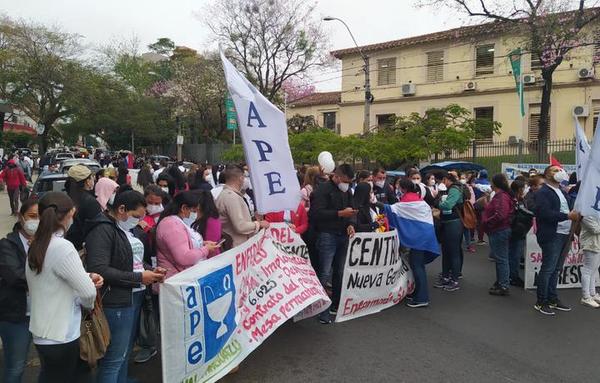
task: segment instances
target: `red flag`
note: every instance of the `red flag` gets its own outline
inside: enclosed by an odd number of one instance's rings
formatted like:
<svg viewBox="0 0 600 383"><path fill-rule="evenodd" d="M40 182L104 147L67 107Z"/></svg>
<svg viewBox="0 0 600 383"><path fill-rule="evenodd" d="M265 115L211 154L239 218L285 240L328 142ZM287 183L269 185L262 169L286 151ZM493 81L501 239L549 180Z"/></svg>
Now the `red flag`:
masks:
<svg viewBox="0 0 600 383"><path fill-rule="evenodd" d="M550 155L550 165L552 166L556 166L562 168L562 165L554 156Z"/></svg>

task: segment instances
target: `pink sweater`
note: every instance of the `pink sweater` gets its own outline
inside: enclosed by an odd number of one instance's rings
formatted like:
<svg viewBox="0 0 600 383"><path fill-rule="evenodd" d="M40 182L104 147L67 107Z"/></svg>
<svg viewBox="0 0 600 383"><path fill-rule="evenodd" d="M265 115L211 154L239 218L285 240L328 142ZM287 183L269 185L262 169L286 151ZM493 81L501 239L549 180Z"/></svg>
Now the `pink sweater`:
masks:
<svg viewBox="0 0 600 383"><path fill-rule="evenodd" d="M167 269L166 277L168 278L194 265L200 261L208 258L209 252L206 247L194 249L189 235L188 229L182 221L176 216L169 216L161 221L158 226L156 232L157 256L157 262L158 266Z"/></svg>
<svg viewBox="0 0 600 383"><path fill-rule="evenodd" d="M219 218L208 217L205 232L203 235L203 241L212 241L218 243L221 239L221 235L222 231L221 226L221 222ZM216 255L220 255L220 249L216 249L210 253L208 257L210 258Z"/></svg>

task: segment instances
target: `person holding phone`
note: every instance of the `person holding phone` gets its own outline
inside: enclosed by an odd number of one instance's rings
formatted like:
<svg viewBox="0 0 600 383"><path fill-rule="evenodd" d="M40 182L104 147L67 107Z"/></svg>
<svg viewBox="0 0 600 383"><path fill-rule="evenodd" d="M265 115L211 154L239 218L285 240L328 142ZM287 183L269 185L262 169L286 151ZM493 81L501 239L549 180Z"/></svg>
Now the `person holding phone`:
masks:
<svg viewBox="0 0 600 383"><path fill-rule="evenodd" d="M192 191L197 194L199 198L198 213L196 221L190 226L199 233L205 241L217 242L217 247L211 250L208 257L210 258L221 253L221 245L225 242L221 240L222 234L222 228L218 210L215 205L213 197L210 191L201 190Z"/></svg>

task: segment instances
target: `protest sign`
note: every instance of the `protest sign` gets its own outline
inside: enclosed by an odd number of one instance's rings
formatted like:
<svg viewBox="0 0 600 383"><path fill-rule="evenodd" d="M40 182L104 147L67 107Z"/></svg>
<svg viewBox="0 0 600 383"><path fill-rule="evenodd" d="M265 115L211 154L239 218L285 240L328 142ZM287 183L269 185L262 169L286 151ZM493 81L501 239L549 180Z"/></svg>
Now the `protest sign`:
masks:
<svg viewBox="0 0 600 383"><path fill-rule="evenodd" d="M529 169L536 169L539 174L543 174L545 168L551 164L527 163L502 163L501 172L505 174L509 180L513 180L522 173L529 173ZM562 164L563 169L569 174L573 172L577 171L577 166L570 164Z"/></svg>
<svg viewBox="0 0 600 383"><path fill-rule="evenodd" d="M579 247L579 239L575 235L565 260L563 268L559 275L558 286L559 289L570 288L581 288L581 269L583 265L583 252ZM542 252L535 235L531 229L526 238L525 271L525 289L533 289L537 287L536 278L540 270L542 262ZM600 280L598 280L598 273L596 273L597 282L597 286L600 285Z"/></svg>
<svg viewBox="0 0 600 383"><path fill-rule="evenodd" d="M314 303L320 302L325 308L331 303L320 284L308 260L287 250L294 247L296 235L289 227L278 226L268 230L262 231L242 245L196 265L169 278L161 285L160 299L163 381L167 383L176 382L193 383L217 381L241 362L283 323Z"/></svg>
<svg viewBox="0 0 600 383"><path fill-rule="evenodd" d="M358 233L349 240L340 301L336 318L337 323L375 313L397 304L414 289L414 280L408 264L401 256L396 230L383 233Z"/></svg>
<svg viewBox="0 0 600 383"><path fill-rule="evenodd" d="M301 198L300 187L289 146L286 121L284 113L263 96L221 53L222 60L227 84L237 112L239 125L246 161L248 165L257 209L260 214L285 210L296 211Z"/></svg>

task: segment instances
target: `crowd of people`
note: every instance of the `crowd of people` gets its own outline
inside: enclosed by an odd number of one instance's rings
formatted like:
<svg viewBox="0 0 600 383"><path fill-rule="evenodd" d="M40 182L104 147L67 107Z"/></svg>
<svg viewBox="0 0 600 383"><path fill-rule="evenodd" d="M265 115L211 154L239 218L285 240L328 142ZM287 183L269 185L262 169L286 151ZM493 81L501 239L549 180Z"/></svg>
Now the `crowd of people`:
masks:
<svg viewBox="0 0 600 383"><path fill-rule="evenodd" d="M509 295L510 286L524 287L519 271L527 234L534 224L543 259L537 280L537 300L534 306L541 314L554 315L556 310L571 310L557 295L558 276L564 260L572 222L581 224L581 242L585 256L582 304L600 308L600 296L596 294L594 283L600 261L600 221L593 217L582 217L572 209L572 197L579 186L570 184L565 170L551 165L541 175L533 171L509 183L505 175L496 173L489 181L487 172L435 171L423 176L416 167L407 168L405 176L390 180L383 168L355 172L349 164L340 164L329 174L319 166L304 166L298 170L302 198L296 209L260 215L256 212L249 170L245 165L218 166L194 165L188 170L178 163L142 164L134 183L126 160L94 173L82 164L69 168L66 193L48 192L38 200L25 200L18 211L15 227L0 243L0 334L5 350L4 382L20 382L32 341L41 359L40 382L72 382L81 372L79 344L81 318L100 300L111 332L111 341L95 372L98 383L128 383L128 361L145 363L158 353L158 337L157 316L157 299L162 281L173 275L239 245L272 223L285 222L303 238L308 247L310 260L324 288L331 295L332 305L317 317L322 324L330 324L338 310L348 239L357 233L393 230L393 223L385 215L385 206L424 200L423 209L433 216L442 254L441 271L433 286L450 293L460 290L465 252L473 252L476 243L484 244L485 234L490 242L490 256L495 262L496 278L488 293L499 296ZM413 309L430 305L426 267L435 257L424 250L406 249L415 280L415 290L406 304Z"/></svg>

